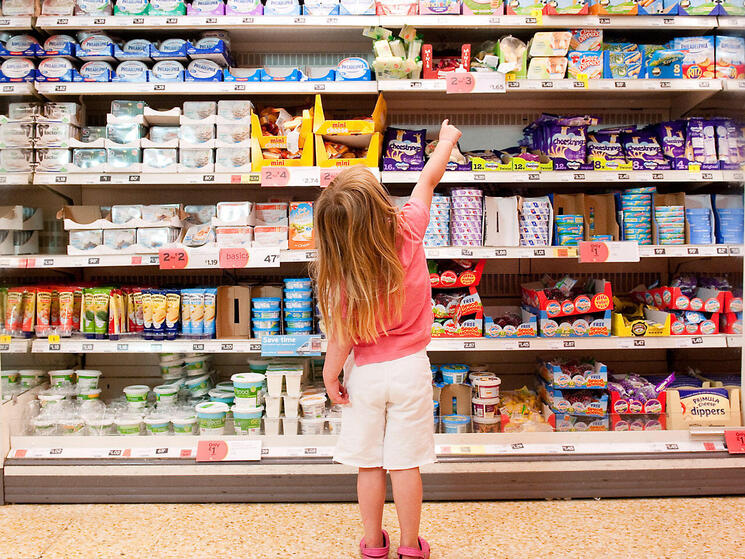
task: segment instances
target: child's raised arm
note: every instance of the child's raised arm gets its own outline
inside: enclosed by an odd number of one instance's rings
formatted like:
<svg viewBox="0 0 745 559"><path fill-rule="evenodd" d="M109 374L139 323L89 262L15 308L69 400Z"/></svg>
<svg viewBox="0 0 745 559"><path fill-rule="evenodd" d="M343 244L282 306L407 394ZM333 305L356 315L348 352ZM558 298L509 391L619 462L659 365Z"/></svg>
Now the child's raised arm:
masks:
<svg viewBox="0 0 745 559"><path fill-rule="evenodd" d="M439 140L437 145L421 173L418 181L412 192L411 197L420 200L429 208L434 190L442 178L449 160L452 149L457 145L458 140L462 134L457 128L449 124L447 119L443 121L439 135Z"/></svg>

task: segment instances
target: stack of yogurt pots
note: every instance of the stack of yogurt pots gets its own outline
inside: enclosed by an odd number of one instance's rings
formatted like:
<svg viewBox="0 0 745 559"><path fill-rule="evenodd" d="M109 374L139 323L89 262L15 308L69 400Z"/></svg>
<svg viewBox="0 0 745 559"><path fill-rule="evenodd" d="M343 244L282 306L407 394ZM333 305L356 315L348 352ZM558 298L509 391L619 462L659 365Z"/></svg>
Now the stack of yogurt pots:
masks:
<svg viewBox="0 0 745 559"><path fill-rule="evenodd" d="M302 278L294 279L290 278L284 280L284 306L285 334L290 335L305 335L313 333L313 308L311 280L307 278Z"/></svg>
<svg viewBox="0 0 745 559"><path fill-rule="evenodd" d="M281 299L277 297L252 298L252 328L254 337L260 339L268 335L276 335L280 334L281 317Z"/></svg>
<svg viewBox="0 0 745 559"><path fill-rule="evenodd" d="M450 219L451 201L449 197L435 194L432 199L430 207L430 218L428 226L426 230L423 243L427 247L442 247L450 245Z"/></svg>
<svg viewBox="0 0 745 559"><path fill-rule="evenodd" d="M231 379L234 391L234 403L231 409L234 423L235 435L259 435L261 431L261 426L264 409L264 390L266 383L266 369L269 361L258 360L249 362L249 371L232 375ZM224 408L227 413L228 406L224 403Z"/></svg>
<svg viewBox="0 0 745 559"><path fill-rule="evenodd" d="M549 246L549 234L551 210L550 203L547 199L541 198L536 199L524 199L522 202L519 217L519 242L520 246Z"/></svg>
<svg viewBox="0 0 745 559"><path fill-rule="evenodd" d="M483 238L483 191L478 189L464 188L456 188L451 191L451 223L450 230L452 246L462 246L467 247L482 246Z"/></svg>
<svg viewBox="0 0 745 559"><path fill-rule="evenodd" d="M460 384L467 384L469 369L468 365L462 364L443 364L438 368L442 377L443 385ZM470 425L470 417L454 413L449 415L442 415L440 418L443 432L448 433L461 433L468 432ZM434 422L437 423L437 418Z"/></svg>
<svg viewBox="0 0 745 559"><path fill-rule="evenodd" d="M10 370L0 371L0 391L3 400L8 400L13 398L13 396L35 387L43 383L48 375L45 371L36 369L25 369L23 370Z"/></svg>
<svg viewBox="0 0 745 559"><path fill-rule="evenodd" d="M471 371L469 377L472 387L473 431L480 433L492 433L499 432L500 422L500 414L499 410L500 404L500 393L501 379L491 373L484 371Z"/></svg>
<svg viewBox="0 0 745 559"><path fill-rule="evenodd" d="M301 381L304 370L303 363L295 361L276 361L269 364L265 372L267 381L267 393L265 399L266 415L265 424L266 434L278 434L280 417L282 422L284 434L291 435L298 434L298 410L301 394ZM280 412L284 409L284 415Z"/></svg>

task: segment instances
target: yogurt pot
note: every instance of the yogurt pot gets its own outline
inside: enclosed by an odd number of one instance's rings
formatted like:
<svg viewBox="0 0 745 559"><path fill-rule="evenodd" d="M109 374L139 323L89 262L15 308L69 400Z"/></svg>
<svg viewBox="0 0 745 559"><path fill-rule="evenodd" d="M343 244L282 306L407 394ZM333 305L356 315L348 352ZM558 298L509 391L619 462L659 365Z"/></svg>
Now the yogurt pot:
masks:
<svg viewBox="0 0 745 559"><path fill-rule="evenodd" d="M325 411L326 395L315 394L313 395L304 396L299 399L300 406L302 407L303 417L306 418L319 418L323 417Z"/></svg>
<svg viewBox="0 0 745 559"><path fill-rule="evenodd" d="M311 280L308 278L285 278L284 281L284 286L286 290L304 290L311 291Z"/></svg>
<svg viewBox="0 0 745 559"><path fill-rule="evenodd" d="M463 415L459 415L450 415L442 416L441 421L444 433L467 433L471 421L469 417Z"/></svg>
<svg viewBox="0 0 745 559"><path fill-rule="evenodd" d="M201 376L186 378L185 387L189 390L191 397L197 397L202 396L208 393L212 386L211 384L209 375L201 375Z"/></svg>
<svg viewBox="0 0 745 559"><path fill-rule="evenodd" d="M183 366L187 373L192 370L206 369L208 366L206 358L200 357L196 357L192 358L185 358L183 362Z"/></svg>
<svg viewBox="0 0 745 559"><path fill-rule="evenodd" d="M332 435L339 435L341 431L341 417L328 417L327 420L329 431Z"/></svg>
<svg viewBox="0 0 745 559"><path fill-rule="evenodd" d="M282 419L283 435L298 435L298 430L299 418L289 418L285 416L280 419Z"/></svg>
<svg viewBox="0 0 745 559"><path fill-rule="evenodd" d="M254 328L254 335L256 339L261 339L266 336L279 335L279 327L271 329L266 329Z"/></svg>
<svg viewBox="0 0 745 559"><path fill-rule="evenodd" d="M249 359L248 362L249 368L251 372L264 374L267 370L268 366L271 362L271 360L263 359Z"/></svg>
<svg viewBox="0 0 745 559"><path fill-rule="evenodd" d="M186 373L186 379L184 380L188 380L191 378L202 376L209 374L209 369L205 368L202 368L198 369L190 369L185 371Z"/></svg>
<svg viewBox="0 0 745 559"><path fill-rule="evenodd" d="M19 371L15 370L8 370L0 372L0 376L2 379L2 387L5 388L19 384L20 376Z"/></svg>
<svg viewBox="0 0 745 559"><path fill-rule="evenodd" d="M244 408L255 408L259 406L259 394L266 378L265 375L257 373L239 373L234 375L230 378L233 381L235 393L235 403L237 407Z"/></svg>
<svg viewBox="0 0 745 559"><path fill-rule="evenodd" d="M75 371L77 378L77 384L80 390L87 389L94 389L98 388L99 379L102 375L101 371L97 370L77 370Z"/></svg>
<svg viewBox="0 0 745 559"><path fill-rule="evenodd" d="M195 410L197 414L201 435L220 435L224 434L227 411L231 408L226 404L221 402L203 402L195 406Z"/></svg>
<svg viewBox="0 0 745 559"><path fill-rule="evenodd" d="M121 435L139 435L141 431L142 420L140 416L136 415L125 415L117 418L115 422L117 433Z"/></svg>
<svg viewBox="0 0 745 559"><path fill-rule="evenodd" d="M234 386L232 382L231 381L227 381L225 382L221 382L216 384L215 388L224 392L230 392L234 394Z"/></svg>
<svg viewBox="0 0 745 559"><path fill-rule="evenodd" d="M178 399L178 395L180 390L180 386L176 384L166 384L154 387L153 391L155 394L158 405L171 405L176 403Z"/></svg>
<svg viewBox="0 0 745 559"><path fill-rule="evenodd" d="M442 365L440 368L442 374L443 380L446 384L461 384L465 383L469 370L466 365L453 364L451 365Z"/></svg>
<svg viewBox="0 0 745 559"><path fill-rule="evenodd" d="M296 320L286 319L286 325L289 330L308 330L312 329L313 324L313 320Z"/></svg>
<svg viewBox="0 0 745 559"><path fill-rule="evenodd" d="M185 372L181 365L171 365L167 366L161 365L161 375L164 380L169 380L178 379L184 376Z"/></svg>
<svg viewBox="0 0 745 559"><path fill-rule="evenodd" d="M501 380L497 376L484 375L473 379L472 383L478 397L484 399L499 399Z"/></svg>
<svg viewBox="0 0 745 559"><path fill-rule="evenodd" d="M312 300L309 298L305 299L285 299L285 311L312 311Z"/></svg>
<svg viewBox="0 0 745 559"><path fill-rule="evenodd" d="M284 332L288 335L306 335L312 334L312 328L293 328L287 327Z"/></svg>
<svg viewBox="0 0 745 559"><path fill-rule="evenodd" d="M253 323L255 329L260 330L279 330L280 324L279 319L258 320L254 318Z"/></svg>
<svg viewBox="0 0 745 559"><path fill-rule="evenodd" d="M181 436L194 434L194 429L198 421L196 415L185 415L181 416L175 416L170 419L173 426L173 431L174 435L179 435Z"/></svg>
<svg viewBox="0 0 745 559"><path fill-rule="evenodd" d="M285 303L289 300L310 300L312 296L312 291L309 289L285 289L284 292Z"/></svg>
<svg viewBox="0 0 745 559"><path fill-rule="evenodd" d="M19 370L18 373L19 380L22 387L29 388L36 386L42 383L46 373L41 370Z"/></svg>
<svg viewBox="0 0 745 559"><path fill-rule="evenodd" d="M304 435L319 435L323 434L326 421L324 417L302 417L300 420L300 433Z"/></svg>
<svg viewBox="0 0 745 559"><path fill-rule="evenodd" d="M472 398L473 414L476 417L493 418L499 415L499 398L486 399L478 398Z"/></svg>
<svg viewBox="0 0 745 559"><path fill-rule="evenodd" d="M60 403L66 399L66 395L62 394L54 393L40 393L37 397L39 401L42 408L49 406L53 406Z"/></svg>
<svg viewBox="0 0 745 559"><path fill-rule="evenodd" d="M280 320L281 311L268 311L252 310L252 316L254 320Z"/></svg>
<svg viewBox="0 0 745 559"><path fill-rule="evenodd" d="M500 432L500 417L495 417L491 418L485 417L473 417L473 428L474 432L481 433L495 433Z"/></svg>
<svg viewBox="0 0 745 559"><path fill-rule="evenodd" d="M255 408L239 408L235 406L232 409L234 421L234 425L236 434L247 435L256 435L260 434L261 428L261 420L264 409L262 405Z"/></svg>
<svg viewBox="0 0 745 559"><path fill-rule="evenodd" d="M59 420L57 424L59 433L63 435L76 435L84 429L85 425L85 421L79 416L68 416Z"/></svg>
<svg viewBox="0 0 745 559"><path fill-rule="evenodd" d="M161 354L160 361L160 365L179 365L179 366L183 364L183 354L175 353L171 354Z"/></svg>
<svg viewBox="0 0 745 559"><path fill-rule="evenodd" d="M264 400L264 404L266 409L266 416L269 418L280 418L281 402L282 398L278 396L266 396ZM295 410L297 410L297 401ZM297 415L297 412L294 414Z"/></svg>
<svg viewBox="0 0 745 559"><path fill-rule="evenodd" d="M53 419L44 417L36 417L32 419L31 424L33 427L35 435L46 436L50 436L56 434L56 423Z"/></svg>
<svg viewBox="0 0 745 559"><path fill-rule="evenodd" d="M145 407L147 402L147 397L150 390L148 386L144 385L132 385L124 388L123 391L130 408L137 409L141 409Z"/></svg>
<svg viewBox="0 0 745 559"><path fill-rule="evenodd" d="M170 417L163 414L153 414L146 417L144 421L147 433L151 435L160 436L166 436L170 434Z"/></svg>
<svg viewBox="0 0 745 559"><path fill-rule="evenodd" d="M96 400L100 400L102 390L99 388L89 388L87 389L82 389L78 392L77 399L83 401Z"/></svg>
<svg viewBox="0 0 745 559"><path fill-rule="evenodd" d="M221 402L229 405L233 405L235 397L235 395L233 392L229 392L223 391L219 389L211 389L209 393L210 400L214 402Z"/></svg>
<svg viewBox="0 0 745 559"><path fill-rule="evenodd" d="M284 412L285 416L290 418L294 418L298 417L299 401L300 400L299 396L290 396L286 394L281 397L283 398Z"/></svg>
<svg viewBox="0 0 745 559"><path fill-rule="evenodd" d="M282 393L282 389L283 379L285 376L285 371L267 371L265 375L267 384L267 392L269 396L274 397L279 397Z"/></svg>
<svg viewBox="0 0 745 559"><path fill-rule="evenodd" d="M102 416L97 418L90 418L86 419L86 426L89 435L99 436L112 434L114 424L114 419L110 417L106 418Z"/></svg>
<svg viewBox="0 0 745 559"><path fill-rule="evenodd" d="M280 298L276 297L268 297L264 298L258 298L252 299L252 308L256 310L269 310L278 311L280 308Z"/></svg>
<svg viewBox="0 0 745 559"><path fill-rule="evenodd" d="M56 386L68 383L72 384L75 371L70 369L71 370L50 370L48 373L50 380L50 386Z"/></svg>
<svg viewBox="0 0 745 559"><path fill-rule="evenodd" d="M305 320L303 321L311 320L313 316L313 312L310 310L306 311L289 311L285 312L285 319L289 322L290 321Z"/></svg>
<svg viewBox="0 0 745 559"><path fill-rule="evenodd" d="M280 427L280 418L272 418L264 417L264 427L265 435L274 436L279 435Z"/></svg>
<svg viewBox="0 0 745 559"><path fill-rule="evenodd" d="M299 397L301 393L300 387L301 385L302 371L286 371L284 377L285 375L286 392L288 396L295 397Z"/></svg>

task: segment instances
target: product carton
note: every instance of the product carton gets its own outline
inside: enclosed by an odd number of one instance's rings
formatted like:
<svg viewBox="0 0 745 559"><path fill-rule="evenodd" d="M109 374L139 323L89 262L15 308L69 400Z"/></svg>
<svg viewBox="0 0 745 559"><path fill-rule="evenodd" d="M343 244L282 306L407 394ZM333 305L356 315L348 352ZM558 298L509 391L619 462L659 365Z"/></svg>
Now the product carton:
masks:
<svg viewBox="0 0 745 559"><path fill-rule="evenodd" d="M620 394L614 390L610 390L610 412L623 415L630 414L664 414L666 411L666 391L664 390L659 393L656 398L652 398L644 402L633 399L622 398ZM625 375L616 375L622 378Z"/></svg>
<svg viewBox="0 0 745 559"><path fill-rule="evenodd" d="M484 197L484 246L507 247L519 246L518 196L510 197Z"/></svg>
<svg viewBox="0 0 745 559"><path fill-rule="evenodd" d="M684 51L684 56L682 66L683 77L689 79L710 79L715 77L715 41L713 36L705 36L703 37L677 37L673 40L672 49Z"/></svg>
<svg viewBox="0 0 745 559"><path fill-rule="evenodd" d="M422 67L422 79L436 79L445 78L453 71L466 72L470 71L471 51L471 44L463 44L460 49L460 60L461 64L458 68L454 68L443 71L435 69L436 61L442 56L434 56L432 44L424 44L421 51ZM448 56L445 58L452 58L452 56Z"/></svg>
<svg viewBox="0 0 745 559"><path fill-rule="evenodd" d="M377 168L382 151L383 135L378 132L371 134L364 134L344 136L325 136L315 135L317 165L323 168L344 168L359 165L372 168ZM367 153L364 157L352 158L329 158L325 146L324 140L332 141L356 149L360 149L367 148Z"/></svg>
<svg viewBox="0 0 745 559"><path fill-rule="evenodd" d="M610 282L603 279L593 279L592 284L592 293L580 295L573 299L560 302L549 297L541 282L533 282L521 285L523 303L535 311L543 311L547 318L572 316L590 313L602 312L613 309L612 291Z"/></svg>
<svg viewBox="0 0 745 559"><path fill-rule="evenodd" d="M612 314L612 335L622 337L657 337L670 335L670 315L666 316L664 322L659 323L649 318L649 309L644 305L627 302L626 305L636 306L637 310L632 319L626 314L614 311ZM617 309L624 303L616 302L615 305ZM643 317L635 318L640 312L643 313Z"/></svg>
<svg viewBox="0 0 745 559"><path fill-rule="evenodd" d="M505 15L515 15L534 16L538 12L542 13L544 9L544 3L540 0L512 0L505 3Z"/></svg>
<svg viewBox="0 0 745 559"><path fill-rule="evenodd" d="M624 415L610 413L610 431L657 431L666 429L667 419L665 414Z"/></svg>
<svg viewBox="0 0 745 559"><path fill-rule="evenodd" d="M546 315L546 311L539 311L539 337L607 337L611 335L611 309L604 312L599 312L588 315L589 318L569 316L568 317L550 318Z"/></svg>
<svg viewBox="0 0 745 559"><path fill-rule="evenodd" d="M541 379L537 384L537 391L545 403L548 404L553 412L561 414L570 414L578 416L595 417L604 417L608 412L609 399L607 394L600 390L594 391L592 399L588 402L582 402L572 401L572 389L560 389L550 386Z"/></svg>
<svg viewBox="0 0 745 559"><path fill-rule="evenodd" d="M43 209L33 209L33 213L29 217L24 219L24 207L20 205L16 206L0 206L0 230L20 230L25 231L40 230L44 229L43 218Z"/></svg>
<svg viewBox="0 0 745 559"><path fill-rule="evenodd" d="M589 0L553 0L546 3L543 9L543 15L585 15L589 13Z"/></svg>
<svg viewBox="0 0 745 559"><path fill-rule="evenodd" d="M589 0L589 13L595 15L638 15L639 11L639 4L636 2L628 0Z"/></svg>
<svg viewBox="0 0 745 559"><path fill-rule="evenodd" d="M716 56L716 78L723 79L745 79L745 38L741 37L723 36L715 36L716 44L715 48Z"/></svg>
<svg viewBox="0 0 745 559"><path fill-rule="evenodd" d="M484 320L484 337L493 338L533 338L538 336L538 329L537 316L526 309L516 306L504 306L500 307L485 307L486 316ZM498 317L506 312L511 312L517 314L522 317L522 321L520 325L516 327L509 325L501 326L494 321L494 316Z"/></svg>
<svg viewBox="0 0 745 559"><path fill-rule="evenodd" d="M714 387L712 383L705 382L703 386L680 387L673 389L667 389L668 423L668 428L676 430L687 430L694 426L742 426L741 408L740 404L741 392L740 387L728 386L720 386Z"/></svg>
<svg viewBox="0 0 745 559"><path fill-rule="evenodd" d="M584 376L571 376L563 372L562 368L557 364L549 362L540 362L538 368L538 375L554 388L577 388L602 389L607 386L608 378L608 370L606 365L599 362L595 362L594 369Z"/></svg>
<svg viewBox="0 0 745 559"><path fill-rule="evenodd" d="M455 414L471 416L471 396L472 390L469 385L461 384L449 384L442 387L433 387L433 400L439 402L440 415L450 415Z"/></svg>
<svg viewBox="0 0 745 559"><path fill-rule="evenodd" d="M315 249L314 236L313 202L291 202L289 208L289 249Z"/></svg>
<svg viewBox="0 0 745 559"><path fill-rule="evenodd" d="M251 119L251 150L252 170L257 173L265 166L288 167L309 167L313 165L313 156L312 111L305 109L302 113L302 122L299 132L295 137L283 136L271 136L263 134L258 114L252 112ZM265 158L262 149L287 149L289 148L299 148L301 156L295 159L279 159Z"/></svg>
<svg viewBox="0 0 745 559"><path fill-rule="evenodd" d="M652 221L652 234L653 244L659 244L659 234L657 222L654 218L654 208L661 206L672 206L695 207L700 207L699 205L693 206L687 206L688 203L694 204L694 200L688 200L688 196L683 193L670 193L666 194L656 193L653 196L653 208L651 217ZM688 224L686 218L685 229L685 242L688 243L690 237ZM713 214L711 218L713 224ZM707 195L706 200L710 199Z"/></svg>
<svg viewBox="0 0 745 559"><path fill-rule="evenodd" d="M216 336L218 339L233 338L247 339L251 337L251 288L242 286L219 286L217 292L217 298L216 302L217 308Z"/></svg>
<svg viewBox="0 0 745 559"><path fill-rule="evenodd" d="M551 410L549 406L544 403L543 410L543 414L546 422L558 432L600 431L607 431L610 429L609 416L605 415L599 417L557 413Z"/></svg>
<svg viewBox="0 0 745 559"><path fill-rule="evenodd" d="M503 0L463 0L462 11L463 15L500 15L504 13L504 4Z"/></svg>

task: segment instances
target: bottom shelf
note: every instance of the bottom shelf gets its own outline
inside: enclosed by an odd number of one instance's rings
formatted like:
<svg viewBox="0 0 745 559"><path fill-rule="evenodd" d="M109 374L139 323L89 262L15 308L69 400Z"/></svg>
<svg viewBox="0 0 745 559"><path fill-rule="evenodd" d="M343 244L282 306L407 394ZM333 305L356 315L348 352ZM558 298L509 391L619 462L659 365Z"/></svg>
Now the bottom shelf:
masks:
<svg viewBox="0 0 745 559"><path fill-rule="evenodd" d="M194 455L199 437L131 437L12 437L12 448L4 469L5 501L13 503L234 502L277 502L354 501L356 469L331 462L334 436L259 437L266 452L260 462L197 463ZM661 431L657 432L472 434L436 435L439 463L422 467L426 500L461 500L745 494L745 458L729 456L719 435L692 436L689 431ZM107 456L110 450L118 451L115 456ZM242 438L224 437L228 442Z"/></svg>

